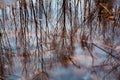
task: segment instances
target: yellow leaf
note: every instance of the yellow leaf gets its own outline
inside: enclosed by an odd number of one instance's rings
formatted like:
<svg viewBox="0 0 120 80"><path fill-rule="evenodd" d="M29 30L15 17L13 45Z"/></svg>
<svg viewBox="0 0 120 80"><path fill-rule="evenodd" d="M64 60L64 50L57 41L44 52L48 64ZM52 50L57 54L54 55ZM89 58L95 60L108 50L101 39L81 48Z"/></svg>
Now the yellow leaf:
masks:
<svg viewBox="0 0 120 80"><path fill-rule="evenodd" d="M109 19L114 19L114 16L108 16Z"/></svg>

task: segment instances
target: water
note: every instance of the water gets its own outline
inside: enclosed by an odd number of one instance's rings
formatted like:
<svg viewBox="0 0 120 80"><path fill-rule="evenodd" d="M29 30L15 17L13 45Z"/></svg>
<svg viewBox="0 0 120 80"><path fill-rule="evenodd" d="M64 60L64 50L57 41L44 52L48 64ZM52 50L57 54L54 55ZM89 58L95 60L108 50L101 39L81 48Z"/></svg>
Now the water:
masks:
<svg viewBox="0 0 120 80"><path fill-rule="evenodd" d="M119 65L120 60L119 49L120 38L119 33L119 4L115 3L111 4L112 0L109 0L109 3L97 0L89 0L86 3L85 0L73 0L69 1L53 0L50 1L46 0L32 0L26 0L26 2L23 0L20 1L16 0L0 0L0 4L5 5L1 7L0 16L0 34L2 34L0 37L0 79L3 80L105 80L119 80L120 69L120 63ZM110 10L109 9L109 4L112 6ZM112 12L110 15L109 12L111 10ZM103 6L99 5L100 2ZM112 18L108 17L112 16Z"/></svg>

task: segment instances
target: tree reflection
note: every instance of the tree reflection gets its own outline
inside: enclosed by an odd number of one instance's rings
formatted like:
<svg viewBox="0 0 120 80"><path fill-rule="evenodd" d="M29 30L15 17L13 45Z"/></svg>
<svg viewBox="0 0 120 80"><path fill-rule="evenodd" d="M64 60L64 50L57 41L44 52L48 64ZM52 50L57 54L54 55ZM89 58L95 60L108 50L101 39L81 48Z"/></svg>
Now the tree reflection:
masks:
<svg viewBox="0 0 120 80"><path fill-rule="evenodd" d="M5 4L6 8L1 9L0 20L0 79L4 80L8 78L12 75L19 72L21 74L16 76L24 80L26 79L39 80L48 80L50 73L54 67L59 66L63 66L67 68L72 65L79 69L86 66L81 64L82 59L81 55L86 57L86 58L90 59L91 63L92 64L90 68L91 72L91 77L98 76L103 70L104 74L103 79L110 79L119 80L120 76L120 64L120 53L119 48L120 40L119 42L120 36L119 37L120 31L119 24L120 14L120 7L117 0L59 0L23 0L19 0L10 6L6 5ZM95 63L100 56L97 56L96 53L97 53L96 48L104 52L106 58L102 62L97 65ZM77 51L79 53L78 60L76 56L75 58L77 48L81 50L81 52ZM82 53L82 51L87 51L87 53ZM96 71L99 70L100 72Z"/></svg>

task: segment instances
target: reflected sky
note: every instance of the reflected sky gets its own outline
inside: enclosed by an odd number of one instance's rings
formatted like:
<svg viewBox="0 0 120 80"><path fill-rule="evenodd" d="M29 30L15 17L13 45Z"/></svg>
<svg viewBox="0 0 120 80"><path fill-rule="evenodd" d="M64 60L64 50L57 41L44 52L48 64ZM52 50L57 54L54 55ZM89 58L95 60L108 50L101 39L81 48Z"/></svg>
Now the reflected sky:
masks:
<svg viewBox="0 0 120 80"><path fill-rule="evenodd" d="M0 58L1 56L0 62L3 68L0 68L1 72L0 71L0 76L8 80L37 80L36 75L47 77L51 80L102 80L105 74L109 73L109 70L114 70L115 72L111 72L110 76L108 75L110 78L107 77L106 79L113 80L114 76L114 73L118 74L120 72L116 69L119 68L119 45L115 45L120 43L119 38L120 40L119 31L119 13L109 14L106 18L106 12L108 15L107 4L105 5L101 1L102 6L100 5L96 6L93 0L89 0L88 2L83 2L86 0L77 0L65 1L66 4L64 5L64 1L58 0L43 0L43 4L36 3L36 0L30 3L29 0L26 0L28 5L24 4L20 3L16 0L0 0L0 4L6 5L1 7L0 8L0 32L2 33L2 37L0 39ZM109 16L115 17L115 21L108 18ZM19 3L19 7L15 6ZM42 9L38 8L42 6ZM111 27L115 25L117 27ZM21 4L21 8L20 5Z"/></svg>

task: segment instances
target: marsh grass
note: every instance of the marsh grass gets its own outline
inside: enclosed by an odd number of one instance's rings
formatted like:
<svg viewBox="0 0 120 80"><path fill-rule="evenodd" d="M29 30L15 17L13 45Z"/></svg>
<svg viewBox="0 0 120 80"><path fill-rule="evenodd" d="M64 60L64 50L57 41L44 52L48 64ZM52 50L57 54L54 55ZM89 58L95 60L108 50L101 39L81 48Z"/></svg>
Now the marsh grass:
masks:
<svg viewBox="0 0 120 80"><path fill-rule="evenodd" d="M119 65L120 59L120 51L115 48L119 47L120 41L119 42L120 36L119 37L120 31L120 27L119 29L120 23L119 21L120 17L120 8L119 4L115 3L117 1L115 0L63 0L59 1L55 0L35 0L35 2L32 0L19 0L14 4L12 5L7 8L1 8L2 13L0 17L0 80L5 80L2 78L6 78L6 75L13 74L12 70L15 65L14 60L16 60L15 57L18 57L23 68L23 74L24 72L26 78L30 77L30 74L35 74L30 71L31 69L35 70L33 71L40 70L47 73L48 67L45 67L50 64L52 66L55 62L60 63L65 67L66 67L71 63L75 66L80 69L81 65L77 65L72 59L72 58L75 54L75 43L80 44L82 50L88 50L89 53L87 53L92 59L92 64L94 64L95 58L95 56L93 52L95 47L99 48L100 49L105 52L108 57L101 66L102 65L109 63L115 63L107 66L111 67L109 71L108 69L108 74L120 74L119 72L120 64ZM49 61L44 57L48 54L50 54L49 59ZM108 79L107 74L104 78ZM6 69L5 65L8 65L8 68ZM39 79L33 78L33 80L37 80ZM119 80L119 75L118 78Z"/></svg>

